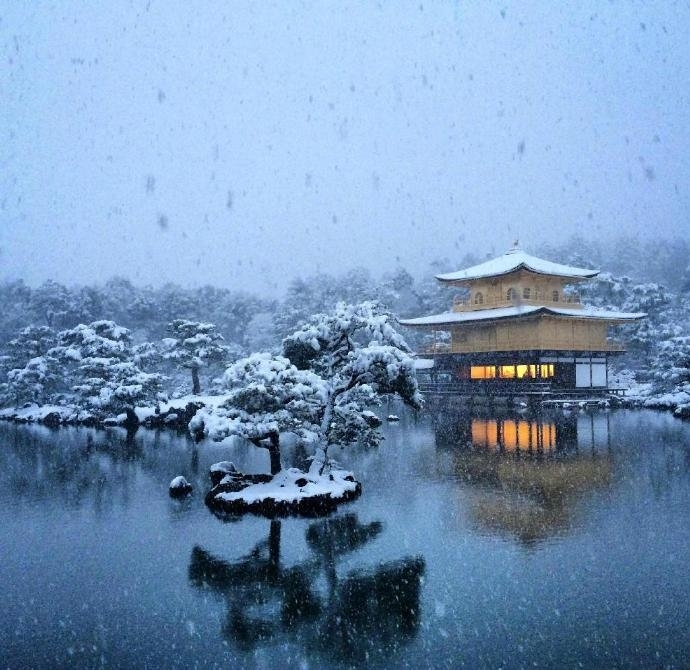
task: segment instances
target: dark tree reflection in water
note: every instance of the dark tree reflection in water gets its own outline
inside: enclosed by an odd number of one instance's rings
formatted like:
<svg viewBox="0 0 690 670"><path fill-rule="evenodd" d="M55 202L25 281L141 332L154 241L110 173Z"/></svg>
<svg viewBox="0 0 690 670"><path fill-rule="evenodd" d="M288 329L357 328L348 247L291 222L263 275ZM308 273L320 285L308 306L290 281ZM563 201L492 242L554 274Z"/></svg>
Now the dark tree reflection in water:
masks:
<svg viewBox="0 0 690 670"><path fill-rule="evenodd" d="M359 663L397 652L401 645L416 634L420 620L420 591L425 561L420 557L410 557L378 565L372 569L350 571L342 578L338 577L337 562L342 555L356 550L382 533L381 522L361 524L354 513L314 522L307 528L306 537L311 556L297 565L284 567L280 560L281 520L271 520L268 539L260 543L242 560L231 563L217 558L198 547L194 547L189 568L190 581L198 588L209 588L225 598L228 611L222 635L245 650L283 638L296 642L307 650L315 650L333 660Z"/></svg>

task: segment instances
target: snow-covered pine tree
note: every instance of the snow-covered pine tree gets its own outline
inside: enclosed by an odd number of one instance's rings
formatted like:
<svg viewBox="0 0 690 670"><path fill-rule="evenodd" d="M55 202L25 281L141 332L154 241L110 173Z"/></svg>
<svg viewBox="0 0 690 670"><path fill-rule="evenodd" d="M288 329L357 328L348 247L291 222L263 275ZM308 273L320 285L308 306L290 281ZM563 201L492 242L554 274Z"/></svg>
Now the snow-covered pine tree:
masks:
<svg viewBox="0 0 690 670"><path fill-rule="evenodd" d="M49 401L52 394L59 390L61 378L58 362L50 352L56 343L57 335L53 329L47 326L28 326L20 331L17 336L8 342L5 354L0 362L0 367L3 371L5 380L0 389L0 404L18 406L27 402L44 403Z"/></svg>
<svg viewBox="0 0 690 670"><path fill-rule="evenodd" d="M271 475L281 471L280 448L280 433L293 432L309 443L318 432L320 420L324 405L327 400L327 384L317 375L308 371L299 370L286 358L266 353L257 353L236 362L227 369L223 377L223 382L228 396L220 407L213 409L205 408L199 411L190 424L190 430L195 434L203 433L212 439L217 441L233 435L246 439L256 446L268 449L270 458Z"/></svg>
<svg viewBox="0 0 690 670"><path fill-rule="evenodd" d="M58 337L59 345L50 352L61 359L66 369L73 368L75 380L73 388L85 406L98 412L131 410L138 404L155 399L164 377L157 373L149 373L142 371L135 361L135 355L132 349L130 331L110 321L100 320L87 325L81 324L72 329L60 332Z"/></svg>
<svg viewBox="0 0 690 670"><path fill-rule="evenodd" d="M377 302L367 301L356 305L340 303L332 313L315 315L301 328L283 341L283 353L300 369L311 370L323 378L328 390L327 399L321 413L318 448L313 467L321 472L328 461L328 449L330 445L358 441L374 444L380 440L376 421L372 421L368 408L379 403L382 396L397 395L407 404L416 408L422 406L409 348L402 336L393 327L390 316Z"/></svg>
<svg viewBox="0 0 690 670"><path fill-rule="evenodd" d="M198 395L201 391L199 373L200 368L212 362L223 362L227 359L229 351L224 342L224 338L218 333L215 324L192 321L184 319L177 319L168 324L168 330L173 336L163 340L165 359L175 361L179 366L190 370L192 378L192 393Z"/></svg>
<svg viewBox="0 0 690 670"><path fill-rule="evenodd" d="M4 403L18 407L27 402L42 404L49 402L52 396L60 386L61 377L57 360L50 355L33 357L23 367L10 370L7 375L7 381L0 390Z"/></svg>
<svg viewBox="0 0 690 670"><path fill-rule="evenodd" d="M339 304L332 313L315 315L299 330L284 340L284 357L258 353L237 362L227 370L224 379L230 393L221 407L201 409L190 423L190 431L219 440L231 435L241 436L271 451L271 470L274 475L280 468L279 436L282 431L295 433L316 452L311 472L321 474L328 461L328 446L359 441L374 445L381 438L376 429L380 423L369 409L385 395L399 395L409 406L420 407L421 400L408 347L390 323L391 319L376 303L367 302L356 305Z"/></svg>

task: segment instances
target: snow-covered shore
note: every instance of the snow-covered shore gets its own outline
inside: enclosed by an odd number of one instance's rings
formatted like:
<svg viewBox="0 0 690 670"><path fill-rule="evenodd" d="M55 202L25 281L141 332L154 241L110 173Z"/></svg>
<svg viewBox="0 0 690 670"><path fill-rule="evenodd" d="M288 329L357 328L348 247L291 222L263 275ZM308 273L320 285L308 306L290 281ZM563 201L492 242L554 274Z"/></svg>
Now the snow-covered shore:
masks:
<svg viewBox="0 0 690 670"><path fill-rule="evenodd" d="M690 419L690 383L678 383L675 388L669 391L659 391L654 389L654 384L649 382L645 383L637 382L633 373L629 371L625 371L615 374L614 379L616 384L627 388L627 392L621 403L624 407L641 407L671 412L680 419Z"/></svg>
<svg viewBox="0 0 690 670"><path fill-rule="evenodd" d="M46 405L28 404L20 408L7 408L0 410L0 420L22 423L38 423L51 426L68 425L82 425L99 427L137 425L154 428L169 428L186 430L189 422L198 409L202 407L212 408L225 401L226 395L188 395L160 403L156 406L145 406L135 407L133 412L114 415L101 415L74 406L64 405Z"/></svg>
<svg viewBox="0 0 690 670"><path fill-rule="evenodd" d="M79 425L101 427L131 425L132 417L125 413L108 416L100 416L78 407L61 405L42 405L33 404L18 408L6 408L0 410L0 420L19 423L36 423L56 427L62 425ZM168 428L176 430L187 430L189 423L200 408L213 409L222 404L227 398L227 394L215 395L194 395L190 394L151 406L135 407L134 412L136 419L135 425L151 428ZM690 419L690 384L682 385L670 392L654 393L651 383L637 383L631 375L619 380L628 389L626 395L617 401L617 406L633 408L640 407L672 412L677 418Z"/></svg>

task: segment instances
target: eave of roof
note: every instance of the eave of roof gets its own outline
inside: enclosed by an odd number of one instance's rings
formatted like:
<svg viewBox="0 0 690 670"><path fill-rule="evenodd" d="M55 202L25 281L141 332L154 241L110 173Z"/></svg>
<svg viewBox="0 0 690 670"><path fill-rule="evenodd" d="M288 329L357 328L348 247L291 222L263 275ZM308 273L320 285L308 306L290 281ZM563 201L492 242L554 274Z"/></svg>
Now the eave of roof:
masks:
<svg viewBox="0 0 690 670"><path fill-rule="evenodd" d="M449 312L410 319L398 319L400 325L414 327L443 326L460 325L481 322L499 321L507 319L514 319L540 315L547 315L580 320L603 320L611 322L624 322L638 320L645 317L645 313L635 313L600 310L591 308L577 309L564 309L547 306L525 306L518 305L509 307L463 312Z"/></svg>
<svg viewBox="0 0 690 670"><path fill-rule="evenodd" d="M598 274L598 270L575 267L549 261L532 256L519 249L515 248L503 255L457 272L435 275L436 279L442 282L461 282L506 275L523 269L537 274L575 279L585 279L594 277Z"/></svg>

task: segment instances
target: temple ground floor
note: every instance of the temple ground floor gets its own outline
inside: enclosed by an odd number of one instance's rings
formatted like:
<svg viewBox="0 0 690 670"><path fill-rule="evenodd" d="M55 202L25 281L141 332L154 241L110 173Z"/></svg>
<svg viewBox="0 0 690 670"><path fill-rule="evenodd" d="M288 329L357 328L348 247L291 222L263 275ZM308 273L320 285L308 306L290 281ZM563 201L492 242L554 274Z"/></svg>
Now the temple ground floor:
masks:
<svg viewBox="0 0 690 670"><path fill-rule="evenodd" d="M612 352L553 351L533 350L502 352L457 354L453 353L436 354L420 361L418 368L418 381L423 392L430 393L484 397L517 396L599 396L622 392L609 384L609 358Z"/></svg>

